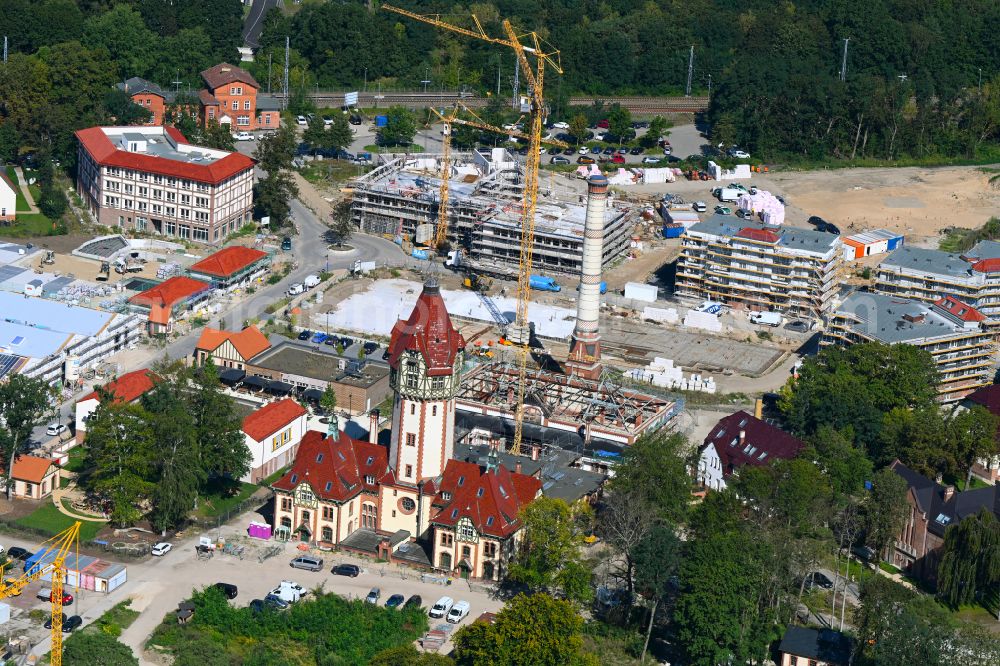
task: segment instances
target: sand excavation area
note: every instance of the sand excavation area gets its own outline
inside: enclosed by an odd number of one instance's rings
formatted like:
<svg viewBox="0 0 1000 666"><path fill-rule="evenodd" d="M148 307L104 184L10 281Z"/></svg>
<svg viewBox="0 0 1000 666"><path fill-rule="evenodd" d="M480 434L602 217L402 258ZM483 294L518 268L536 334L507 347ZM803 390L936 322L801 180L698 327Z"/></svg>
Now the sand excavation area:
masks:
<svg viewBox="0 0 1000 666"><path fill-rule="evenodd" d="M800 216L818 215L837 225L844 234L856 233L867 229L882 228L905 233L908 243L936 247L941 230L951 227L979 228L991 217L1000 215L1000 181L990 184L991 175L979 167L952 167L932 168L908 167L901 168L846 169L803 172L773 173L754 179L757 185L772 188L786 197L794 221Z"/></svg>

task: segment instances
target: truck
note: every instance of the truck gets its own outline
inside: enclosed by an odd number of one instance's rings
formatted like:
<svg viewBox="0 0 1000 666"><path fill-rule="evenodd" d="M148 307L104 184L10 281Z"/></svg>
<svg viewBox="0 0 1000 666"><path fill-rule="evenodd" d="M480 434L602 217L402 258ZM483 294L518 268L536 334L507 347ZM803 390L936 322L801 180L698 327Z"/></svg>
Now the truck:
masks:
<svg viewBox="0 0 1000 666"><path fill-rule="evenodd" d="M114 260L114 269L116 273L121 274L140 272L143 270L143 265L141 261L136 258L130 257L119 257Z"/></svg>
<svg viewBox="0 0 1000 666"><path fill-rule="evenodd" d="M752 323L774 327L780 326L784 318L778 312L750 312L750 320Z"/></svg>
<svg viewBox="0 0 1000 666"><path fill-rule="evenodd" d="M305 286L301 283L293 283L289 288L287 292L288 296L294 296L299 295L305 292Z"/></svg>
<svg viewBox="0 0 1000 666"><path fill-rule="evenodd" d="M530 275L529 282L530 288L534 290L540 291L561 292L561 287L551 277L536 275Z"/></svg>
<svg viewBox="0 0 1000 666"><path fill-rule="evenodd" d="M317 275L311 274L306 276L303 282L305 289L311 289L319 285L321 281Z"/></svg>

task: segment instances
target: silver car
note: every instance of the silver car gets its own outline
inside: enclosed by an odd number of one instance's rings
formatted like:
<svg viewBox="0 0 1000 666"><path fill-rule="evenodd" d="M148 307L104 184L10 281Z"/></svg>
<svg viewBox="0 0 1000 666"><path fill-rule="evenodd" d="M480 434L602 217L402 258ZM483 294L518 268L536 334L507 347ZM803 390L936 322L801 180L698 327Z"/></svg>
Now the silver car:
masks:
<svg viewBox="0 0 1000 666"><path fill-rule="evenodd" d="M292 568L302 569L310 571L320 571L323 567L323 559L311 556L303 555L295 558L289 563Z"/></svg>

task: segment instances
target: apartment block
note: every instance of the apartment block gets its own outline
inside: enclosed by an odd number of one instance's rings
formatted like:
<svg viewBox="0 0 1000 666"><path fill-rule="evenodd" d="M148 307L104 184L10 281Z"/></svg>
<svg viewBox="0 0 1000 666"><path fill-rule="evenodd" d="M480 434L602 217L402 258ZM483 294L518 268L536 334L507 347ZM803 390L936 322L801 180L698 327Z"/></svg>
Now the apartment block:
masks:
<svg viewBox="0 0 1000 666"><path fill-rule="evenodd" d="M254 160L241 154L192 145L173 127L94 127L77 131L79 150L77 192L100 224L123 231L134 231L216 245L252 219L253 202L252 193Z"/></svg>
<svg viewBox="0 0 1000 666"><path fill-rule="evenodd" d="M988 324L1000 324L1000 243L993 241L981 241L965 253L950 253L938 250L905 247L895 250L879 265L876 277L875 290L882 293L930 302L934 302L945 294L952 295L978 310L988 318Z"/></svg>
<svg viewBox="0 0 1000 666"><path fill-rule="evenodd" d="M880 342L886 344L908 344L929 351L939 372L938 399L943 402L957 401L981 387L992 383L994 347L992 334L985 326L986 317L979 311L951 296L941 297L932 304L878 293L858 292L845 299L831 315L821 343L847 345L866 342Z"/></svg>
<svg viewBox="0 0 1000 666"><path fill-rule="evenodd" d="M523 186L522 167L508 151L498 147L487 152L452 153L448 205L448 237L453 247L461 249L480 266L516 272L520 253ZM354 182L352 217L362 231L394 237L401 236L422 244L434 237L438 221L441 180L440 156L421 155L391 158ZM535 218L533 264L538 272L579 274L582 267L585 215L584 194L567 188L563 190L551 182L542 183ZM629 247L634 220L627 207L609 201L605 217L602 262L607 265L622 255Z"/></svg>
<svg viewBox="0 0 1000 666"><path fill-rule="evenodd" d="M728 305L759 311L777 311L793 316L819 318L830 309L838 287L843 260L842 241L838 235L807 229L769 226L725 215L715 215L688 228L682 237L682 248L677 262L676 289L677 294L723 302Z"/></svg>

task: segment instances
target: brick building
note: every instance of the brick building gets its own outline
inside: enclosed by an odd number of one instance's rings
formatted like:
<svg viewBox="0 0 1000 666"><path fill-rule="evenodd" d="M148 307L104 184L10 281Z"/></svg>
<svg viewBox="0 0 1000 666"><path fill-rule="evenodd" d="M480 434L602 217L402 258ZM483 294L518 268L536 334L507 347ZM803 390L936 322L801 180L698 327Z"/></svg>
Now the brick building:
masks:
<svg viewBox="0 0 1000 666"><path fill-rule="evenodd" d="M706 437L701 449L696 476L699 482L708 489L721 490L727 486L728 479L745 466L761 466L771 464L776 460L795 458L804 446L802 441L778 428L744 411L740 410L720 420Z"/></svg>
<svg viewBox="0 0 1000 666"><path fill-rule="evenodd" d="M118 84L117 88L128 94L133 102L151 112L151 117L147 124L153 126L164 125L166 106L174 101L174 94L163 90L158 85L139 77L132 77Z"/></svg>
<svg viewBox="0 0 1000 666"><path fill-rule="evenodd" d="M252 193L254 161L245 155L191 145L174 127L138 127L92 127L75 132L79 145L77 191L87 208L101 224L122 231L135 231L215 245L252 220L253 200Z"/></svg>
<svg viewBox="0 0 1000 666"><path fill-rule="evenodd" d="M204 125L214 121L222 125L229 125L232 131L250 131L266 129L278 129L280 122L280 105L276 99L268 95L259 95L260 85L250 74L241 68L226 63L222 63L200 73L207 87L199 92L199 100L201 104L201 120Z"/></svg>

